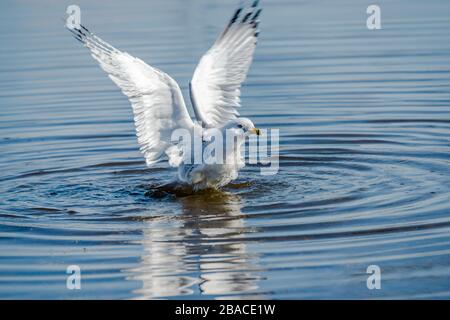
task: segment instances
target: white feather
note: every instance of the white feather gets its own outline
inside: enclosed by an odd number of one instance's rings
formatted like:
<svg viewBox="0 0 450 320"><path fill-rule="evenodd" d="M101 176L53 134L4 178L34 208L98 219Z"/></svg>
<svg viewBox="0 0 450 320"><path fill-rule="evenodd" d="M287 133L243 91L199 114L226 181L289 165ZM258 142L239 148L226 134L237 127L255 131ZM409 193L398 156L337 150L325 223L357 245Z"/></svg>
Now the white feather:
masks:
<svg viewBox="0 0 450 320"><path fill-rule="evenodd" d="M190 86L191 101L197 118L207 127L219 127L239 116L237 109L240 105L240 88L246 77L251 64L256 45L258 32L257 33L258 17L261 11L258 7L258 1L255 1L251 7L246 10L239 8L236 12L228 25L213 45L201 59L195 70Z"/></svg>
<svg viewBox="0 0 450 320"><path fill-rule="evenodd" d="M74 29L73 33L90 50L93 57L108 74L113 81L129 99L133 109L137 137L142 152L148 165L155 163L165 155L169 156L169 164L175 166L179 165L178 153L174 151L174 144L170 141L173 130L180 128L192 130L194 125L188 113L178 84L167 74L124 52L119 51L87 30L83 26L82 29Z"/></svg>
<svg viewBox="0 0 450 320"><path fill-rule="evenodd" d="M132 105L137 137L148 166L167 156L170 165L178 168L179 180L194 186L195 190L211 187L220 187L237 178L238 172L244 165L239 152L244 136L240 137L239 144L227 158L234 159L239 157L239 161L222 164L194 164L186 159L193 155L185 148L191 148L191 143L171 141L172 133L177 129L187 129L193 139L198 136L204 143L208 142L208 128L203 128L190 118L178 84L167 74L126 53L118 50L90 32L84 26L70 30L88 49L96 61L128 98ZM261 11L258 7L258 0L254 0L252 7L238 9L228 25L211 48L201 59L195 71L190 87L190 94L196 117L206 127L219 129L225 136L225 130L238 124L233 121L238 115L236 108L240 106L240 88L248 72L256 45L258 17ZM255 127L249 119L236 119L249 127Z"/></svg>

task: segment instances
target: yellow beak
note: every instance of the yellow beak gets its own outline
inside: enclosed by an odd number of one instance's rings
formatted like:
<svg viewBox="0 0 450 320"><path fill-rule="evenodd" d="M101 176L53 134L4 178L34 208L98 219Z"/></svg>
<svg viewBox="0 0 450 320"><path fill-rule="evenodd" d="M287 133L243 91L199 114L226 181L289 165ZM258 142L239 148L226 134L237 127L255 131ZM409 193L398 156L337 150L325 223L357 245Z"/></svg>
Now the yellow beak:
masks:
<svg viewBox="0 0 450 320"><path fill-rule="evenodd" d="M252 128L248 131L255 134L259 136L260 134L261 136L261 132L260 129L256 128Z"/></svg>

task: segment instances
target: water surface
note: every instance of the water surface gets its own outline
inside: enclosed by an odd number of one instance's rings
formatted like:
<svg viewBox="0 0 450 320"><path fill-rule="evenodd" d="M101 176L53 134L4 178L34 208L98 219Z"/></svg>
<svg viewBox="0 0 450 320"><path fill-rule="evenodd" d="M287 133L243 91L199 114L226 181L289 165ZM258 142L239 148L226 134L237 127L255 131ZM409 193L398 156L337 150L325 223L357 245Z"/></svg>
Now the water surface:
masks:
<svg viewBox="0 0 450 320"><path fill-rule="evenodd" d="M446 1L378 1L382 11L382 30L369 31L365 24L368 1L263 1L261 36L250 75L244 87L242 115L252 118L259 128L280 128L280 172L274 176L260 176L258 166L246 166L237 182L221 191L179 196L163 192L155 187L172 179L175 172L163 164L147 169L137 146L130 104L84 49L65 31L61 20L70 1L8 1L1 1L0 96L0 298L64 299L69 298L133 299L138 298L216 299L233 298L293 299L328 298L450 298L450 3ZM180 84L186 98L189 81L198 59L210 46L236 7L229 1L132 1L103 4L76 0L82 11L82 22L111 44L171 74ZM66 267L78 264L82 271L82 290L66 289ZM382 269L382 290L368 290L366 268L374 263Z"/></svg>

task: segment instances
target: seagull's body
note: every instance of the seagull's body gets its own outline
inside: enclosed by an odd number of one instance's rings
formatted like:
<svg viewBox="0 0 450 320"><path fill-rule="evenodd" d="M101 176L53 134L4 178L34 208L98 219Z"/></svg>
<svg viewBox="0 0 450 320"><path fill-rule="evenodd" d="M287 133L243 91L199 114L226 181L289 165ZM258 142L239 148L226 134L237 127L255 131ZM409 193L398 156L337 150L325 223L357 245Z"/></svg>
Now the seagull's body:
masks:
<svg viewBox="0 0 450 320"><path fill-rule="evenodd" d="M138 141L142 152L149 166L159 161L167 156L170 165L178 168L178 177L181 182L191 185L195 190L222 187L237 178L239 170L245 165L240 156L240 147L249 133L259 133L250 120L245 118L238 118L237 107L240 107L240 87L246 77L251 64L256 45L258 33L258 18L261 11L256 0L249 8L239 8L214 44L201 59L194 73L190 86L190 96L197 122L190 118L179 86L170 76L125 52L121 52L92 33L83 26L70 29L76 38L90 50L93 57L128 98L132 106ZM226 161L222 163L193 163L186 158L186 145L182 146L173 142L171 138L172 133L180 128L191 133L193 137L198 134L204 143L208 130L217 129L226 137L225 130L234 130L237 137L237 143L225 156Z"/></svg>

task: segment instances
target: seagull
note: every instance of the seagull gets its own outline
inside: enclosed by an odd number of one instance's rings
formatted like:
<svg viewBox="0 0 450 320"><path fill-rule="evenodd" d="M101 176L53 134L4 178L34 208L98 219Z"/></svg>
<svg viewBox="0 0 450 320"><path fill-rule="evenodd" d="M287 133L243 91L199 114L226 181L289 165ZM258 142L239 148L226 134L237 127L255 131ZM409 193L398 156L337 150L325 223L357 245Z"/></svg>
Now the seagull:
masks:
<svg viewBox="0 0 450 320"><path fill-rule="evenodd" d="M113 81L129 99L133 110L137 139L148 166L163 160L168 160L169 165L178 168L178 182L190 186L196 191L210 188L219 189L237 178L239 170L245 166L240 150L245 138L252 134L260 135L260 131L250 119L240 117L237 108L241 107L240 98L240 90L249 70L257 43L259 18L262 10L259 6L259 0L247 5L243 5L235 11L230 21L209 50L202 57L195 70L189 86L190 98L195 115L196 121L192 120L189 114L179 86L176 81L164 72L125 52L118 50L91 32L83 25L67 27L72 33L90 52L92 56ZM176 130L184 130L201 139L202 148L211 141L210 132L218 132L225 136L227 130L234 133L236 144L224 155L225 161L216 163L193 163L191 153L186 149L193 146L189 143L179 143L172 141L172 133ZM231 159L238 161L227 161Z"/></svg>

